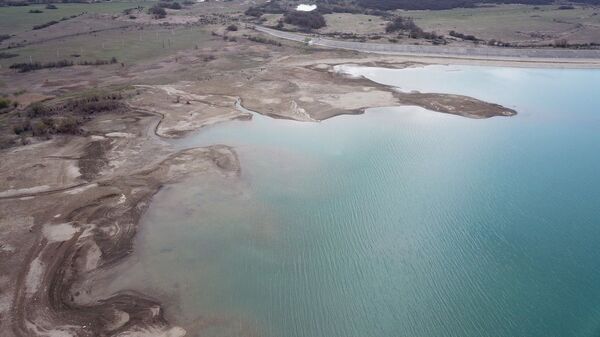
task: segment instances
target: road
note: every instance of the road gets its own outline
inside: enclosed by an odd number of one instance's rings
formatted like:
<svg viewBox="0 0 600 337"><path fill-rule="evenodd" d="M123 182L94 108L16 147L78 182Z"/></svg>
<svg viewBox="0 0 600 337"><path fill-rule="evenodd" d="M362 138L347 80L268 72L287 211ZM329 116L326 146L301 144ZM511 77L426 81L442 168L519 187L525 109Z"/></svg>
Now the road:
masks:
<svg viewBox="0 0 600 337"><path fill-rule="evenodd" d="M272 29L261 26L255 26L255 30L283 39L302 42L310 41L311 45L340 49L352 50L362 52L383 54L413 56L486 59L503 60L527 60L536 61L540 60L556 62L563 60L567 61L600 60L600 50L583 50L548 48L513 48L482 46L472 47L446 46L421 45L389 44L345 41L335 40Z"/></svg>

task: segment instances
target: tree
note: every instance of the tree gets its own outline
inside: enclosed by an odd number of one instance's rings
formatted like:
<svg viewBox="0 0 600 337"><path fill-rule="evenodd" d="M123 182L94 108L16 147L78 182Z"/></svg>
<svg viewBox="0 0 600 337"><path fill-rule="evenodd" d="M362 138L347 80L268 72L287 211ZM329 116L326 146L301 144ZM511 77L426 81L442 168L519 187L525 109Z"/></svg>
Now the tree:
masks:
<svg viewBox="0 0 600 337"><path fill-rule="evenodd" d="M293 11L285 13L284 18L284 22L290 24L306 29L318 29L327 25L325 19L321 13L314 11L307 12L299 11Z"/></svg>

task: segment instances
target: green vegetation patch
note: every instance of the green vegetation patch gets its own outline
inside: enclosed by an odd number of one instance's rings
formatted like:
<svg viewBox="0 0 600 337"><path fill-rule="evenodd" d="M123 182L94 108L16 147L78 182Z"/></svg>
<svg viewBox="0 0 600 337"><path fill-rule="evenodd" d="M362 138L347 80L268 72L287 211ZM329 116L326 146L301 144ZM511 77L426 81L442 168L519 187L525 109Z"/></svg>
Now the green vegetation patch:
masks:
<svg viewBox="0 0 600 337"><path fill-rule="evenodd" d="M15 63L24 63L37 62L41 63L56 62L66 59L74 60L65 56L70 55L74 58L88 60L109 60L113 57L126 64L165 56L180 50L191 49L195 46L201 45L211 38L210 32L205 30L201 27L179 27L175 28L154 26L150 26L143 29L127 28L69 37L64 39L59 39L22 47L10 49L10 52L20 55L10 59L0 59L0 65L7 67Z"/></svg>
<svg viewBox="0 0 600 337"><path fill-rule="evenodd" d="M105 60L85 61L75 62L68 60L61 60L54 62L49 62L45 63L35 62L15 63L10 66L10 69L14 69L21 73L34 71L36 70L52 68L59 68L68 67L76 65L90 66L91 65L104 65L117 63L117 58L113 57L109 60Z"/></svg>
<svg viewBox="0 0 600 337"><path fill-rule="evenodd" d="M140 6L151 7L156 1L103 1L92 3L61 3L56 9L46 10L46 4L32 5L25 7L12 6L0 7L0 32L3 34L13 34L31 30L34 25L38 25L43 22L58 21L65 17L69 17L83 13L92 14L118 14L128 8ZM33 8L44 12L34 15L28 14Z"/></svg>
<svg viewBox="0 0 600 337"><path fill-rule="evenodd" d="M291 11L285 13L283 19L285 23L294 25L303 29L308 29L306 30L314 29L318 29L326 26L326 21L322 14L317 11L312 11L308 12L302 11Z"/></svg>

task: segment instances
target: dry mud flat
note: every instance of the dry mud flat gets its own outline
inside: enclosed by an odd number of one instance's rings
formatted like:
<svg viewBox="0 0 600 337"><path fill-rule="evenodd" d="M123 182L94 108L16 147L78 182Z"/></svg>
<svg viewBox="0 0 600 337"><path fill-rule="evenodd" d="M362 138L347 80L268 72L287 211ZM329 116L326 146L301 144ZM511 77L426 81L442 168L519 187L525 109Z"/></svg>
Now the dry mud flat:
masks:
<svg viewBox="0 0 600 337"><path fill-rule="evenodd" d="M2 150L0 168L0 336L182 336L185 331L166 322L159 301L146 294L125 290L107 297L95 298L90 294L100 276L133 251L132 244L140 217L162 185L184 179L191 174L220 175L235 180L241 169L234 149L224 145L175 151L163 138L179 137L207 125L234 119L251 119L252 113L235 107L241 101L244 107L265 115L302 121L318 121L341 114L357 114L370 107L404 105L415 105L442 112L477 118L513 115L514 111L497 105L462 96L439 94L403 93L363 78L347 78L333 71L336 64L377 62L381 65L405 67L413 64L384 63L382 59L340 58L340 53L320 52L298 55L266 51L269 55L242 69L228 70L238 54L232 53L221 55L221 67L195 67L198 56L182 55L186 63L161 61L164 67L149 68L140 75L113 68L94 69L95 81L113 84L131 84L138 93L127 99L128 110L118 114L101 114L85 124L86 135L56 137L28 145ZM41 72L51 85L30 87L38 95L67 92L80 77L68 82L58 80L81 71L76 68ZM166 76L179 70L198 73L184 81L151 81L142 76Z"/></svg>
<svg viewBox="0 0 600 337"><path fill-rule="evenodd" d="M89 136L88 145L97 142L106 142L106 151L98 156L109 163L98 165L96 179L80 184L74 182L66 187L57 187L69 182L62 181L39 191L34 188L23 188L5 194L0 201L1 226L0 257L1 281L0 312L2 335L33 336L94 336L111 335L134 336L138 335L179 336L185 332L181 329L167 325L158 301L137 292L125 291L99 300L85 295L92 290L82 285L86 279L101 274L132 251L132 240L136 232L139 218L161 186L184 178L191 173L197 174L237 176L240 170L238 159L232 149L223 145L190 149L173 153L154 138L144 140L143 133L157 119L149 115L130 124L128 131L135 133L116 132L108 126L103 136ZM84 141L75 138L71 141L64 140L70 156L82 155L85 147L79 145ZM137 169L122 162L128 155L154 157L151 161L136 160L143 168ZM49 167L49 176L65 171L64 167ZM52 152L52 144L43 144ZM63 148L62 144L54 144L58 149ZM69 164L80 169L83 165Z"/></svg>
<svg viewBox="0 0 600 337"><path fill-rule="evenodd" d="M168 137L181 135L181 131L191 131L199 128L198 117L202 116L202 125L213 124L219 120L248 119L252 116L234 109L234 102L239 98L245 108L267 116L302 121L316 122L344 114L361 114L368 108L409 105L422 107L433 111L473 118L487 118L497 116L511 116L517 113L512 109L466 96L435 93L401 92L391 87L379 84L364 78L352 78L336 72L335 67L340 60L332 60L332 64L322 63L305 66L291 63L271 64L267 70L250 70L246 78L232 73L200 82L179 82L168 85L140 86L148 89L145 93L137 97L131 104L137 108L158 113L167 109L171 110L170 117L166 117L157 130L158 134ZM394 65L398 67L419 66L411 63ZM380 66L393 66L389 64L375 63Z"/></svg>
<svg viewBox="0 0 600 337"><path fill-rule="evenodd" d="M63 192L57 205L57 195L39 196L29 200L12 200L4 203L4 207L17 208L26 208L31 204L45 210L35 216L35 222L28 224L18 222L14 224L23 226L21 235L14 238L29 237L30 250L24 260L30 261L29 266L23 269L12 291L15 295L12 301L12 328L16 335L85 336L112 334L133 335L139 333L176 336L183 333L180 328L169 327L164 319L158 302L139 293L125 291L104 299L94 299L84 296L89 289L76 287L72 284L101 272L128 254L132 248L131 244L140 216L162 184L182 179L189 172L236 174L239 167L234 153L226 146L217 146L209 148L194 149L175 154L154 167L128 176L91 184ZM18 254L2 261L3 268L17 267L20 262ZM14 250L18 245L22 249L23 242L9 240L5 244L5 249ZM44 223L35 224L41 219L47 219Z"/></svg>

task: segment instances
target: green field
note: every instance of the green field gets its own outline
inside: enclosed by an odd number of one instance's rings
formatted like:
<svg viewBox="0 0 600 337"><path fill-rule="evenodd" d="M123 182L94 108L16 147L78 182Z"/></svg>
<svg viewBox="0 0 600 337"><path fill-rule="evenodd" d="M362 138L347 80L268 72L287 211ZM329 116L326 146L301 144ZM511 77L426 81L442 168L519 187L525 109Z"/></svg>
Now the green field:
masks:
<svg viewBox="0 0 600 337"><path fill-rule="evenodd" d="M45 9L45 5L34 5L19 7L0 7L0 34L13 34L31 30L33 26L55 20L58 21L62 18L86 12L90 14L99 13L115 14L120 13L125 9L140 6L149 7L156 1L115 1L113 2L105 2L86 4L88 3L55 4L59 9ZM29 11L36 9L43 11L43 13L29 13Z"/></svg>
<svg viewBox="0 0 600 337"><path fill-rule="evenodd" d="M85 60L108 59L114 56L121 62L130 63L165 56L184 49L202 48L206 40L211 38L210 33L200 27L169 29L156 26L152 28L148 27L143 30L131 29L115 30L70 37L66 38L9 50L12 53L20 54L18 57L0 60L0 66L7 67L12 63L33 61L46 62L64 59L69 59L75 61ZM75 54L81 55L78 57L71 57Z"/></svg>
<svg viewBox="0 0 600 337"><path fill-rule="evenodd" d="M530 40L529 33L538 32L548 34L563 35L567 38L584 42L600 42L600 8L582 7L577 6L574 10L557 10L557 6L537 6L515 5L503 5L498 7L447 10L437 11L399 11L400 15L413 17L416 23L425 30L445 33L450 30L455 30L462 33L473 34L478 37L489 39L494 38L507 41Z"/></svg>

